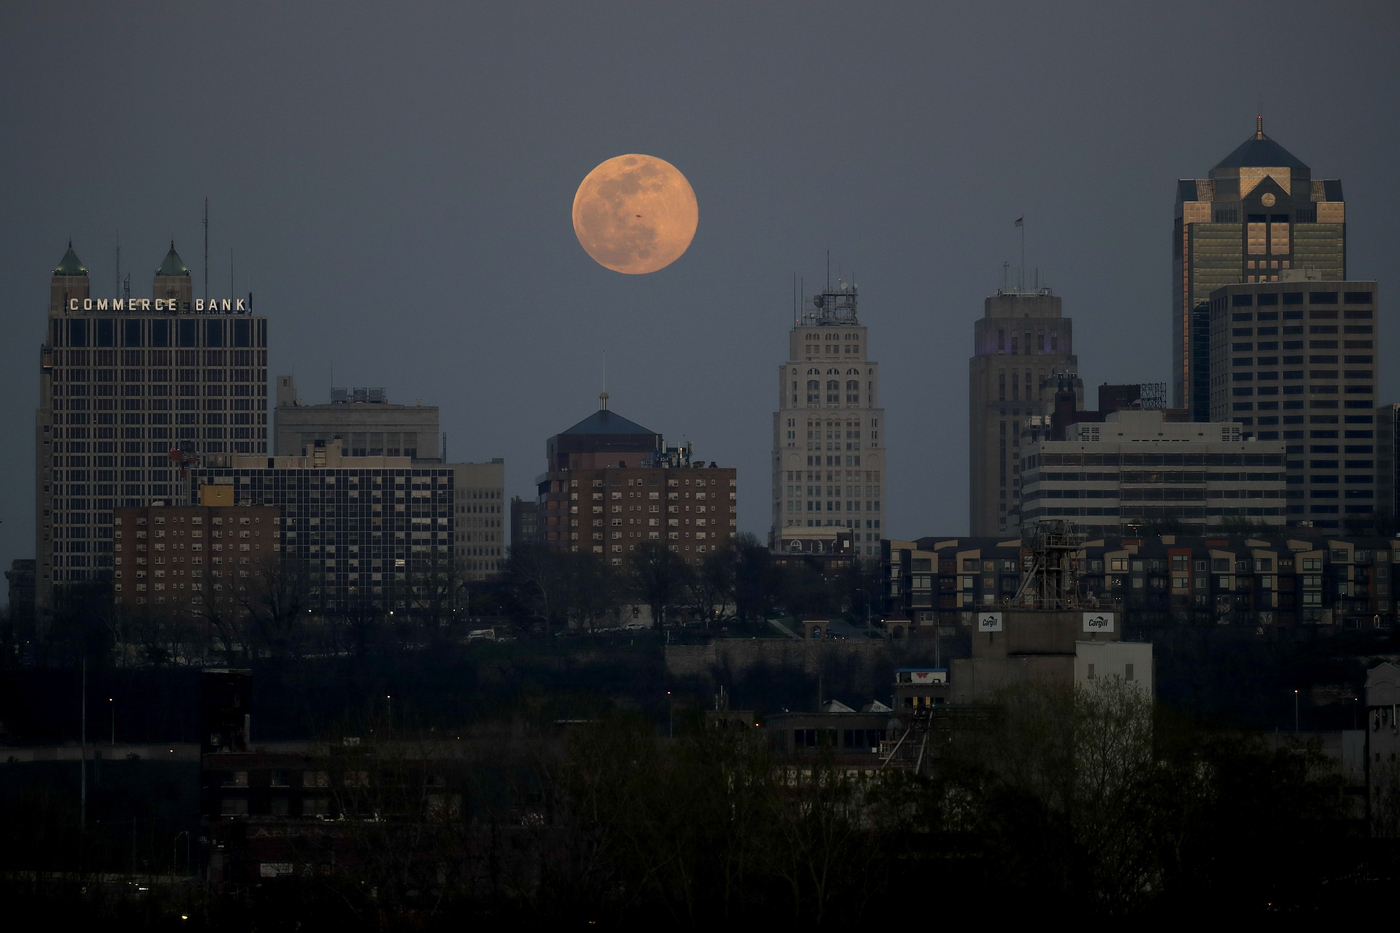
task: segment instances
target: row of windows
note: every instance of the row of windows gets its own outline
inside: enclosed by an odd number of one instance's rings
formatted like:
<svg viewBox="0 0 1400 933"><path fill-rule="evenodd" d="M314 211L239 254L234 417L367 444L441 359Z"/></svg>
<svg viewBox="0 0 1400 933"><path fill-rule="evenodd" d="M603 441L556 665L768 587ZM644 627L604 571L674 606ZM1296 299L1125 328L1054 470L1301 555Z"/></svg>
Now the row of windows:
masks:
<svg viewBox="0 0 1400 933"><path fill-rule="evenodd" d="M215 349L153 349L149 350L131 349L45 349L43 355L44 365L49 368L61 366L78 367L138 367L147 365L155 367L198 367L252 366L267 367L267 350Z"/></svg>
<svg viewBox="0 0 1400 933"><path fill-rule="evenodd" d="M1135 453L1113 454L1082 453L1045 453L1027 459L1024 467L1045 466L1237 466L1282 466L1282 457L1277 454L1243 454L1159 453L1141 454Z"/></svg>
<svg viewBox="0 0 1400 933"><path fill-rule="evenodd" d="M162 348L175 346L185 348L266 347L266 319L206 320L181 317L173 319L126 318L122 319L101 318L97 319L63 318L51 320L50 340L53 347L76 348L130 347L135 348L155 347Z"/></svg>
<svg viewBox="0 0 1400 933"><path fill-rule="evenodd" d="M1374 374L1374 370L1309 370L1306 377L1311 380L1337 380L1341 372L1340 378L1348 380L1371 380ZM1247 372L1235 371L1232 375L1232 382L1262 381L1274 381L1280 378L1279 371ZM1283 370L1283 380L1300 380L1304 378L1304 370L1293 371Z"/></svg>
<svg viewBox="0 0 1400 933"><path fill-rule="evenodd" d="M811 511L823 511L823 501L806 501L805 503L797 501L787 501L786 511L792 512ZM825 511L842 511L842 501L825 501ZM862 511L862 501L845 501L845 511ZM880 502L876 501L865 501L863 511L881 511Z"/></svg>
<svg viewBox="0 0 1400 933"><path fill-rule="evenodd" d="M1231 359L1231 365L1235 368L1257 366L1278 366L1282 359L1282 365L1303 365L1305 360L1303 355L1279 357L1274 356L1253 358L1249 357L1237 357ZM1306 357L1307 364L1337 365L1340 361L1350 365L1372 365L1374 361L1373 355L1349 354L1342 357L1332 354L1313 354ZM1234 352L1252 352L1252 344L1236 344Z"/></svg>
<svg viewBox="0 0 1400 933"><path fill-rule="evenodd" d="M1255 335L1262 336L1277 336L1280 330L1275 327L1233 327L1231 331L1231 337L1246 337ZM1373 325L1346 324L1341 326L1341 333L1356 335L1366 335L1375 333ZM1308 333L1314 335L1337 335L1339 325L1308 325ZM1300 335L1304 332L1301 325L1291 327L1285 326L1282 330L1283 335ZM1302 341L1284 341L1284 349L1302 349ZM1277 344L1261 345L1260 349L1277 349ZM1328 346L1319 341L1312 341L1311 346L1316 347Z"/></svg>
<svg viewBox="0 0 1400 933"><path fill-rule="evenodd" d="M1280 304L1280 293L1255 293L1231 294L1231 307L1271 306ZM1337 291L1308 292L1308 304L1334 305L1339 303ZM1373 304L1373 293L1369 291L1345 291L1343 295L1343 304ZM1303 292L1282 292L1282 305L1303 304Z"/></svg>
<svg viewBox="0 0 1400 933"><path fill-rule="evenodd" d="M106 367L80 368L55 368L52 372L53 382L62 384L113 383L124 382L128 383L211 382L246 382L251 381L266 382L266 370L253 367L251 362L231 364L229 368L170 368L168 361L160 368Z"/></svg>
<svg viewBox="0 0 1400 933"><path fill-rule="evenodd" d="M1277 473L1181 471L1125 471L1115 472L1028 472L1023 481L1027 485L1043 481L1050 482L1115 482L1157 485L1164 484L1200 484L1210 482L1275 482L1283 480L1283 474Z"/></svg>
<svg viewBox="0 0 1400 933"><path fill-rule="evenodd" d="M1031 502L1037 499L1065 499L1088 498L1119 499L1126 501L1203 501L1208 499L1259 498L1285 498L1284 491L1275 489L1259 490L1182 488L1068 489L1047 488L1043 489L1027 489L1024 494L1025 501Z"/></svg>
<svg viewBox="0 0 1400 933"><path fill-rule="evenodd" d="M1261 396L1280 395L1280 386L1261 386L1256 389L1252 387L1233 387L1230 396L1237 398L1245 398L1257 395ZM1339 387L1335 384L1311 384L1306 386L1309 395L1339 395ZM1374 386L1369 384L1340 387L1341 392L1350 395L1374 395ZM1301 395L1305 387L1301 385L1284 385L1282 389L1282 395ZM1238 408L1234 410L1251 410L1247 408L1242 409Z"/></svg>

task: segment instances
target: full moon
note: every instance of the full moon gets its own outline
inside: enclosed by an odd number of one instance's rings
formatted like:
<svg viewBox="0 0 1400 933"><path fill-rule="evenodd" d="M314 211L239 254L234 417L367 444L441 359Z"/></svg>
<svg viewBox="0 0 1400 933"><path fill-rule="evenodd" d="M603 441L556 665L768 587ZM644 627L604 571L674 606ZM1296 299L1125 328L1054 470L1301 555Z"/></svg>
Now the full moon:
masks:
<svg viewBox="0 0 1400 933"><path fill-rule="evenodd" d="M641 274L655 272L673 263L687 250L697 229L698 207L694 192L684 175L671 164L653 156L628 153L608 160L594 168L582 181L574 198L572 218L576 235L583 249L599 264L618 273Z"/></svg>

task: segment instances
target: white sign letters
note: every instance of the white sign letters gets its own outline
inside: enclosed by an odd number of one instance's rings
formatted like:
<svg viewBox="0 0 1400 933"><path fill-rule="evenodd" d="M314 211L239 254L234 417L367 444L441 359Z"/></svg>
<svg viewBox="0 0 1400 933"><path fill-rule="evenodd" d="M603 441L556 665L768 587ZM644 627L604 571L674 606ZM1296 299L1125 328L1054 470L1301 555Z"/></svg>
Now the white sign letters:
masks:
<svg viewBox="0 0 1400 933"><path fill-rule="evenodd" d="M95 299L85 299L69 298L68 311L120 311L131 312L160 311L208 314L223 313L249 313L246 299L196 299L192 302L181 303L174 299L101 298Z"/></svg>

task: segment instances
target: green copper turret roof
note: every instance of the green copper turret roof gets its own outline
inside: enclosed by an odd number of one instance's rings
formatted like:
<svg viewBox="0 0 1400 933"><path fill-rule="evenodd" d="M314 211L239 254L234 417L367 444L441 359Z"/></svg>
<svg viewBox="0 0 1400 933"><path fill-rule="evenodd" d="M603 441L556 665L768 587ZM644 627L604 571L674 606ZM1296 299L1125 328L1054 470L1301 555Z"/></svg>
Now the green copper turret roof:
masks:
<svg viewBox="0 0 1400 933"><path fill-rule="evenodd" d="M190 270L185 265L177 253L172 240L169 252L155 274L159 276L191 276Z"/></svg>
<svg viewBox="0 0 1400 933"><path fill-rule="evenodd" d="M58 267L54 269L53 276L87 276L87 271L74 251L70 240L68 249Z"/></svg>

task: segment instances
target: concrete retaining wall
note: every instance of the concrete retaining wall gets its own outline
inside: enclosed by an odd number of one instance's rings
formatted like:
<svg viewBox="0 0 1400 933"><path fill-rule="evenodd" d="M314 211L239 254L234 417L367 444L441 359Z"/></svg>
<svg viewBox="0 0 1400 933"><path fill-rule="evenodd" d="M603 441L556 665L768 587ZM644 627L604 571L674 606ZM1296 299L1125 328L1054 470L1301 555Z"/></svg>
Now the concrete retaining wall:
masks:
<svg viewBox="0 0 1400 933"><path fill-rule="evenodd" d="M932 655L932 646L893 647L883 641L857 640L808 641L787 639L736 639L716 639L707 645L669 645L665 647L665 661L668 672L675 678L701 677L713 680L726 674L739 675L754 667L767 666L799 670L814 676L824 664L853 662L865 668L906 663L925 663Z"/></svg>

